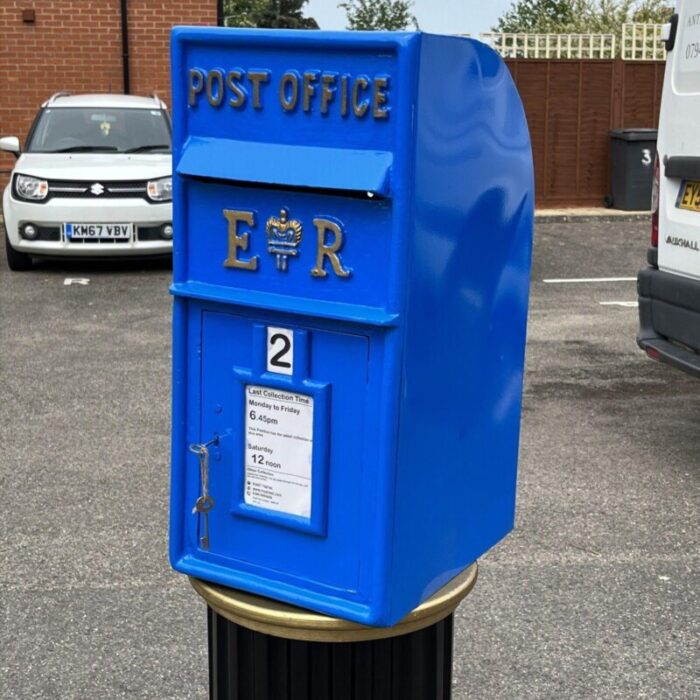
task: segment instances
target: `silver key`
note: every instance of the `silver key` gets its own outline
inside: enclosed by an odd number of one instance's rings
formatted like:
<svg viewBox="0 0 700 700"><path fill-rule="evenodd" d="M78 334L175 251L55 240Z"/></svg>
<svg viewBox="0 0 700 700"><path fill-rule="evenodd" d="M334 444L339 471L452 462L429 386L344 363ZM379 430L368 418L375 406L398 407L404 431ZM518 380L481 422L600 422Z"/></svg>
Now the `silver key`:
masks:
<svg viewBox="0 0 700 700"><path fill-rule="evenodd" d="M200 513L203 517L203 535L200 539L200 543L203 549L208 549L209 545L209 532L208 513L214 506L214 499L207 495L208 496L200 496L195 503L194 511Z"/></svg>

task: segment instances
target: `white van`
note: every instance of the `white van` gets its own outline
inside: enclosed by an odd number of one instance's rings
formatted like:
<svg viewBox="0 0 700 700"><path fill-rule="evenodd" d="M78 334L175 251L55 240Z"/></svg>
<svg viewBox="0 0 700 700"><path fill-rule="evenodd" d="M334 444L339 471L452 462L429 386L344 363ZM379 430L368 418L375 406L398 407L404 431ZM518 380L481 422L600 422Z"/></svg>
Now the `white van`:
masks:
<svg viewBox="0 0 700 700"><path fill-rule="evenodd" d="M662 97L652 199L652 222L651 245L647 253L648 267L639 272L638 285L640 327L636 342L651 357L700 377L700 0L677 0L677 12L665 28L667 59Z"/></svg>

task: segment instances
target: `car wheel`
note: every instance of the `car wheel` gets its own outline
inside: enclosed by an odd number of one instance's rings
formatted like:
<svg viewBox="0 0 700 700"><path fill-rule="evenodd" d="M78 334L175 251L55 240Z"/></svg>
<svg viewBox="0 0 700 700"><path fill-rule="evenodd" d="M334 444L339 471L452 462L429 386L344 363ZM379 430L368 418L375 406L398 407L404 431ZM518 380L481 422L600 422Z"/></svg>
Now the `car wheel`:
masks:
<svg viewBox="0 0 700 700"><path fill-rule="evenodd" d="M5 239L6 255L9 268L14 271L26 271L32 268L32 258L27 254L16 250L11 246L6 230L4 234Z"/></svg>

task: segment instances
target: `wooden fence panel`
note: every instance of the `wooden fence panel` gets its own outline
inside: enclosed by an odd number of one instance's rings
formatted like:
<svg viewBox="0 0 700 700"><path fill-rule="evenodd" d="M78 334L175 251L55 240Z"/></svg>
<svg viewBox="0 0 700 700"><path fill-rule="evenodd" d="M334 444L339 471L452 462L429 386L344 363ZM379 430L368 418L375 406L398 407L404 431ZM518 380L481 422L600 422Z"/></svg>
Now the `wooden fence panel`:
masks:
<svg viewBox="0 0 700 700"><path fill-rule="evenodd" d="M547 121L547 106L546 102L548 71L548 67L546 62L535 61L526 66L521 62L512 62L511 68L518 86L527 116L532 146L534 162L543 166L535 168L535 188L538 193L544 191L544 165L546 161ZM520 66L524 66L521 72Z"/></svg>
<svg viewBox="0 0 700 700"><path fill-rule="evenodd" d="M651 128L657 126L663 79L664 63L660 61L572 60L508 59L507 63L521 94L531 134L535 167L536 201L538 207L577 206L601 206L609 190L609 130L615 128Z"/></svg>
<svg viewBox="0 0 700 700"><path fill-rule="evenodd" d="M663 79L664 62L626 62L624 66L622 100L622 123L625 128L646 127L657 127Z"/></svg>
<svg viewBox="0 0 700 700"><path fill-rule="evenodd" d="M581 99L579 103L579 134L580 146L577 164L577 201L587 200L592 192L597 199L596 204L601 204L608 188L609 148L607 134L613 121L613 104L611 94L611 86L614 80L614 64L610 62L592 62L588 64L580 64L581 74L580 88ZM591 103L596 105L595 109L588 108ZM601 186L605 190L601 195L600 190Z"/></svg>
<svg viewBox="0 0 700 700"><path fill-rule="evenodd" d="M548 64L549 76L549 88L546 100L548 124L546 146L546 157L543 194L547 197L558 199L575 199L577 195L576 175L578 160L579 117L580 73L578 61L553 61Z"/></svg>

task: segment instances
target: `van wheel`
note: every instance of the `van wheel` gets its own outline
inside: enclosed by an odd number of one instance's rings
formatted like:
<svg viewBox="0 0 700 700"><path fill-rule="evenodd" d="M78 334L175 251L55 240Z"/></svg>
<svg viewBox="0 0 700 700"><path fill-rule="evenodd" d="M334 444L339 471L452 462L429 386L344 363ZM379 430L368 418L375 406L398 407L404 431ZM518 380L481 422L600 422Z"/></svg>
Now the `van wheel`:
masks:
<svg viewBox="0 0 700 700"><path fill-rule="evenodd" d="M16 250L11 246L6 230L4 235L5 239L6 254L8 267L13 271L26 271L32 269L32 258L27 254Z"/></svg>

